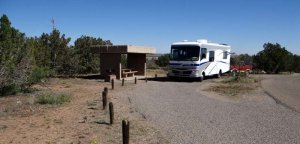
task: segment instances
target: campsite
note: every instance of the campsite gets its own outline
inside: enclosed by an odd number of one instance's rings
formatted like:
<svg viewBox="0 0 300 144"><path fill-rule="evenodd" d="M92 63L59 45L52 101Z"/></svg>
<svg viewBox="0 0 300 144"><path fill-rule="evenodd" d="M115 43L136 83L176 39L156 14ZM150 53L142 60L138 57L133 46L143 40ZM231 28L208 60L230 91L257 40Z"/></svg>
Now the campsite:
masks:
<svg viewBox="0 0 300 144"><path fill-rule="evenodd" d="M0 0L0 144L156 144L204 144L229 143L246 144L250 143L293 144L300 143L300 53L299 49L300 1L221 1L199 1L195 0L185 1L168 0L138 1L40 1L36 0L18 1Z"/></svg>

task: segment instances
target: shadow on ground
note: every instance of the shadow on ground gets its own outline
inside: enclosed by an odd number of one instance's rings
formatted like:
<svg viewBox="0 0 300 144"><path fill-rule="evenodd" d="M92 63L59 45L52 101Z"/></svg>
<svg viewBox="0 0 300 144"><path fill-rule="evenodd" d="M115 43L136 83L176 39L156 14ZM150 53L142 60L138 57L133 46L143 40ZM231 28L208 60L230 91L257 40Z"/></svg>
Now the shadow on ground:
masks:
<svg viewBox="0 0 300 144"><path fill-rule="evenodd" d="M68 76L61 75L55 77L59 78L74 78L89 79L104 79L104 76L102 76L99 74L88 74L84 75L80 75Z"/></svg>
<svg viewBox="0 0 300 144"><path fill-rule="evenodd" d="M187 78L177 77L179 78L175 77L177 78L162 77L155 77L151 78L147 78L148 81L152 81L163 82L200 82L202 81L198 78ZM214 77L207 77L204 79L211 79ZM144 79L140 79L142 80L146 80L145 77Z"/></svg>

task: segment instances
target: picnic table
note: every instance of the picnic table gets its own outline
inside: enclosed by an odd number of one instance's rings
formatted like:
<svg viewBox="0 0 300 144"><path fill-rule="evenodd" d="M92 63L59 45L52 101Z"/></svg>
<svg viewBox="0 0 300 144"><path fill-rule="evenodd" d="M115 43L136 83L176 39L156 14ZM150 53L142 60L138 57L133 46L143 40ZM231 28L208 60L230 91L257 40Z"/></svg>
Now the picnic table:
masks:
<svg viewBox="0 0 300 144"><path fill-rule="evenodd" d="M129 76L130 76L134 77L135 73L139 72L138 71L134 71L133 69L124 68L126 69L121 69L122 73L122 76L125 78Z"/></svg>

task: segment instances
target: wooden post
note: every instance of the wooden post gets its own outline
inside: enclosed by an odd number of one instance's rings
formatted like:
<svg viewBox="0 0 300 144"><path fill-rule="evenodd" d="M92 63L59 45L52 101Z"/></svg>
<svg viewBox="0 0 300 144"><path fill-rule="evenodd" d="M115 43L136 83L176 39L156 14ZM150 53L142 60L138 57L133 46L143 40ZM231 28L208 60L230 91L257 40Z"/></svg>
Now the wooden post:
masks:
<svg viewBox="0 0 300 144"><path fill-rule="evenodd" d="M119 71L118 69L119 73L119 77L116 77L120 79L122 78L122 65L123 64L119 63ZM121 55L120 56L121 58Z"/></svg>
<svg viewBox="0 0 300 144"><path fill-rule="evenodd" d="M111 80L112 90L114 90L114 79Z"/></svg>
<svg viewBox="0 0 300 144"><path fill-rule="evenodd" d="M124 77L122 80L122 86L124 86Z"/></svg>
<svg viewBox="0 0 300 144"><path fill-rule="evenodd" d="M107 103L107 94L104 90L102 93L103 109L103 111L106 107Z"/></svg>
<svg viewBox="0 0 300 144"><path fill-rule="evenodd" d="M111 126L112 125L114 120L114 114L113 103L111 102L109 102L109 107L110 121Z"/></svg>
<svg viewBox="0 0 300 144"><path fill-rule="evenodd" d="M108 88L106 87L105 86L104 90L106 93L107 95L108 93Z"/></svg>
<svg viewBox="0 0 300 144"><path fill-rule="evenodd" d="M137 77L135 77L135 84L137 84Z"/></svg>
<svg viewBox="0 0 300 144"><path fill-rule="evenodd" d="M157 79L157 74L155 74L155 79Z"/></svg>
<svg viewBox="0 0 300 144"><path fill-rule="evenodd" d="M147 84L147 77L145 77L145 80Z"/></svg>
<svg viewBox="0 0 300 144"><path fill-rule="evenodd" d="M129 144L129 121L125 120L123 120L122 123L122 132L123 140L123 144Z"/></svg>

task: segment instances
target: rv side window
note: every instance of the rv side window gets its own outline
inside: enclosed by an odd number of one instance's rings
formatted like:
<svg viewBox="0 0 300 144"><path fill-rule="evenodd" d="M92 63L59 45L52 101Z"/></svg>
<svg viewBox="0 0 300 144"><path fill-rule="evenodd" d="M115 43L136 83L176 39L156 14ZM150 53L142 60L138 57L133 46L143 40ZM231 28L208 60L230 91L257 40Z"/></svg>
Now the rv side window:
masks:
<svg viewBox="0 0 300 144"><path fill-rule="evenodd" d="M215 52L213 51L209 51L209 62L213 62L215 57Z"/></svg>
<svg viewBox="0 0 300 144"><path fill-rule="evenodd" d="M205 59L207 56L206 57L207 52L207 48L201 48L201 56L200 54L201 58L201 59Z"/></svg>
<svg viewBox="0 0 300 144"><path fill-rule="evenodd" d="M229 52L225 51L223 53L223 59L227 59L228 53Z"/></svg>

